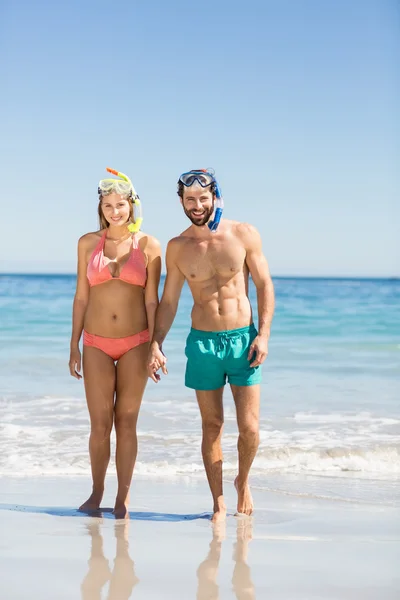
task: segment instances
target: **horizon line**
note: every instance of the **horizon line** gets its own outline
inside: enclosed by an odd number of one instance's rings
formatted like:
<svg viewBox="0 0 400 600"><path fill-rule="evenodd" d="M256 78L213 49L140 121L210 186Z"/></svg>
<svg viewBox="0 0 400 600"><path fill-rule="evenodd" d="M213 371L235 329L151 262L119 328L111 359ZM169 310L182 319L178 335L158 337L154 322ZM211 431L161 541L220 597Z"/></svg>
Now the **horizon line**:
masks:
<svg viewBox="0 0 400 600"><path fill-rule="evenodd" d="M319 275L271 275L272 279L309 279L332 280L352 280L377 281L400 280L400 275L391 275L387 276L377 275ZM0 276L14 276L47 277L76 277L76 272L5 272L0 271ZM161 276L166 276L166 273L161 273Z"/></svg>

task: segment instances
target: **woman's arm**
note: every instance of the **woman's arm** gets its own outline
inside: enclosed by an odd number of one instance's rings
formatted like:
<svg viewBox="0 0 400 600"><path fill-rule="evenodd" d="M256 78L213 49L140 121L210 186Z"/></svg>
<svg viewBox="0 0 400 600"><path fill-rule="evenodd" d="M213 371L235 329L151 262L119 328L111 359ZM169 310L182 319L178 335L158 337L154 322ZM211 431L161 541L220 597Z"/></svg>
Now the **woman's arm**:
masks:
<svg viewBox="0 0 400 600"><path fill-rule="evenodd" d="M88 302L89 294L89 285L86 274L87 266L87 236L84 236L79 239L78 246L78 257L77 280L76 291L73 303L72 325L72 329L70 345L70 360L69 362L70 374L80 380L81 376L79 373L81 369L81 356L79 348L79 343L83 329L84 318Z"/></svg>
<svg viewBox="0 0 400 600"><path fill-rule="evenodd" d="M155 324L155 316L159 301L158 291L161 272L161 247L159 242L154 238L149 236L149 238L146 249L146 253L148 258L147 271L147 279L145 291L145 302L150 339L152 338Z"/></svg>

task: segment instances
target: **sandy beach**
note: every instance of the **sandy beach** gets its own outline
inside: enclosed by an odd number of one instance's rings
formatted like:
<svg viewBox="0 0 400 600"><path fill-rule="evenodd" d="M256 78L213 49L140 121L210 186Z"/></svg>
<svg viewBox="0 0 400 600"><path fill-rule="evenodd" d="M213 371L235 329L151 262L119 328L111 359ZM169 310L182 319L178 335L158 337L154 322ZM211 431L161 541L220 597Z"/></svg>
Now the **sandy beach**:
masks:
<svg viewBox="0 0 400 600"><path fill-rule="evenodd" d="M0 480L0 517L2 534L0 545L1 579L1 597L8 600L37 599L126 600L130 598L151 600L176 599L228 599L249 600L311 598L351 600L398 599L400 591L400 578L397 570L400 545L400 511L395 508L356 503L297 498L254 490L256 510L253 518L234 518L235 499L232 487L226 484L229 513L225 524L214 528L209 520L210 501L205 483L186 480L171 481L137 478L133 484L129 522L116 521L108 511L94 517L78 514L76 507L88 491L89 479L82 477L72 479L59 477L38 479L4 478ZM115 480L110 476L103 506L111 506Z"/></svg>

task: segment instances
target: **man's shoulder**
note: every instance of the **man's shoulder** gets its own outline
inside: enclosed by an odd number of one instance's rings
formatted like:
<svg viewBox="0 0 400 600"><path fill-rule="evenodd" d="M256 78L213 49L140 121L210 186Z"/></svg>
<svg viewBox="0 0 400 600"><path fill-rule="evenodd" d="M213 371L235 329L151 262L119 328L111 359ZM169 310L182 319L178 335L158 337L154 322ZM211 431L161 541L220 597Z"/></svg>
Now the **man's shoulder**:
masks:
<svg viewBox="0 0 400 600"><path fill-rule="evenodd" d="M167 249L171 254L171 252L176 253L180 251L180 249L184 247L187 243L189 239L187 236L183 235L184 232L169 240L167 245Z"/></svg>
<svg viewBox="0 0 400 600"><path fill-rule="evenodd" d="M187 243L191 238L191 226L176 236L170 239L168 243L169 246L176 247L176 248L181 247L187 244Z"/></svg>
<svg viewBox="0 0 400 600"><path fill-rule="evenodd" d="M243 241L247 241L254 236L257 237L260 235L256 227L246 222L242 222L230 220L226 220L225 223L226 227L226 231L243 240Z"/></svg>

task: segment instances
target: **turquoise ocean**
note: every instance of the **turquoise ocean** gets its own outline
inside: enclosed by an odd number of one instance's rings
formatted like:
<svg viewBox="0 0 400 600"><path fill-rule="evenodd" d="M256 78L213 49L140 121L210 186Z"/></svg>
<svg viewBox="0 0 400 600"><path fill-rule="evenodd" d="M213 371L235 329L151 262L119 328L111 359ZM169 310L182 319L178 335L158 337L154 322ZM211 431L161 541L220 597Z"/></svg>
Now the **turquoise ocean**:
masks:
<svg viewBox="0 0 400 600"><path fill-rule="evenodd" d="M400 280L360 280L275 278L276 310L261 392L261 444L252 472L253 486L285 495L323 497L352 502L394 505L400 501ZM72 301L75 289L75 275L6 275L0 276L0 476L89 476L88 444L89 424L83 384L69 376L68 367ZM144 477L197 479L204 476L200 452L201 425L194 393L184 387L184 347L190 324L191 297L188 288L184 287L175 323L165 343L169 372L157 386L149 380L139 419L139 452L136 472ZM228 386L224 395L225 425L223 444L226 481L233 480L236 470L236 430L234 405ZM250 293L256 316L255 290L251 284ZM116 471L112 461L110 471Z"/></svg>

